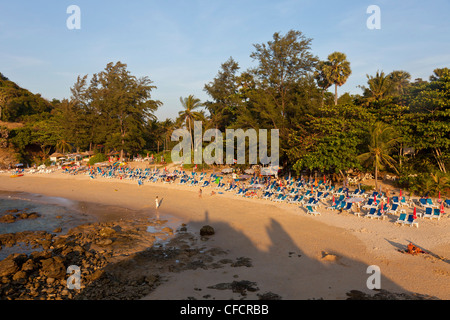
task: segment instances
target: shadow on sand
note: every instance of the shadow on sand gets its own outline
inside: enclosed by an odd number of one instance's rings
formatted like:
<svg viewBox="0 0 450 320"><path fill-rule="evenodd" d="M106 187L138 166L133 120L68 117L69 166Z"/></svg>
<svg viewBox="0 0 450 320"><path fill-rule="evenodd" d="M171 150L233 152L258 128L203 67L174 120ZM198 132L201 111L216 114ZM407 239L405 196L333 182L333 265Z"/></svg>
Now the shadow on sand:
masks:
<svg viewBox="0 0 450 320"><path fill-rule="evenodd" d="M372 272L368 273L369 265L332 252L323 251L316 257L310 257L297 245L279 222L272 218L265 228L271 244L263 249L259 248L241 231L229 224L219 221L211 221L207 210L202 221L191 221L177 229L174 236L166 245L157 245L105 267L100 277L86 285L75 298L82 299L140 299L146 296L152 300L152 294L161 285L170 285L172 276L187 274L193 271L205 273L205 278L200 284L189 288L183 287L183 292L175 291L161 299L172 300L196 299L201 300L215 299L215 293L229 292L228 299L255 300L297 300L318 299L331 300L354 299L428 299L435 298L409 292L381 274L379 278L382 290L372 290L367 287L368 279L372 276ZM212 225L216 234L209 236L199 236L199 230L206 225ZM235 248L244 249L245 257L235 255ZM216 247L216 239L223 243L228 243L227 247ZM206 277L209 272L220 275L220 279ZM402 245L390 242L393 246L400 249Z"/></svg>

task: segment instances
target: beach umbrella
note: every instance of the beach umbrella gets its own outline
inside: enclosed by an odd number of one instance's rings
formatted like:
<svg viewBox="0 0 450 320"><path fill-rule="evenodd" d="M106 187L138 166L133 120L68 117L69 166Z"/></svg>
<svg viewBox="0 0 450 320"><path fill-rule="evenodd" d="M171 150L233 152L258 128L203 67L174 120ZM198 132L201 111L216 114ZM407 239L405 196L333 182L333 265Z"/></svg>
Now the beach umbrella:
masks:
<svg viewBox="0 0 450 320"><path fill-rule="evenodd" d="M444 203L442 202L441 205L440 212L443 216L444 212Z"/></svg>
<svg viewBox="0 0 450 320"><path fill-rule="evenodd" d="M387 205L389 205L389 197L387 197Z"/></svg>
<svg viewBox="0 0 450 320"><path fill-rule="evenodd" d="M381 205L380 212L383 213L384 213L384 204L382 200Z"/></svg>
<svg viewBox="0 0 450 320"><path fill-rule="evenodd" d="M439 190L438 201L439 202L441 202L441 193Z"/></svg>
<svg viewBox="0 0 450 320"><path fill-rule="evenodd" d="M334 207L336 205L335 201L335 197L333 193L332 204Z"/></svg>
<svg viewBox="0 0 450 320"><path fill-rule="evenodd" d="M416 207L414 207L413 218L415 221L417 218L417 214Z"/></svg>
<svg viewBox="0 0 450 320"><path fill-rule="evenodd" d="M377 198L375 193L374 198L374 202L376 205Z"/></svg>
<svg viewBox="0 0 450 320"><path fill-rule="evenodd" d="M399 199L400 198L402 197L402 190L400 189Z"/></svg>

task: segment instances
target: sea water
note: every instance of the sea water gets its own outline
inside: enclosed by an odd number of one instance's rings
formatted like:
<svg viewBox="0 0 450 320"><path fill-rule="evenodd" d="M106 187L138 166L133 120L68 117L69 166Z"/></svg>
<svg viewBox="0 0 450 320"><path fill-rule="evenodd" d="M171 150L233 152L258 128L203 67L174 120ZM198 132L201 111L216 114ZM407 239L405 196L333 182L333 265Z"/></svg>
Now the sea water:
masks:
<svg viewBox="0 0 450 320"><path fill-rule="evenodd" d="M22 231L43 231L52 232L57 228L61 228L62 233L66 232L70 229L78 225L92 221L90 217L75 209L79 204L67 199L54 197L48 197L41 195L25 193L0 191L0 216L8 213L5 211L17 209L20 212L25 212L29 213L34 212L38 213L40 217L33 219L18 219L12 223L0 223L0 234L21 232ZM16 213L9 213L14 215Z"/></svg>
<svg viewBox="0 0 450 320"><path fill-rule="evenodd" d="M0 216L7 214L15 215L21 212L31 213L35 212L39 214L39 217L32 219L16 219L16 221L11 223L0 223L0 234L14 233L26 231L45 231L53 234L56 228L61 228L60 234L66 233L69 229L85 223L93 222L93 218L78 210L79 204L67 199L54 197L46 197L41 195L17 192L12 192L0 191ZM23 243L18 243L11 247L2 246L0 252L0 261L7 257L11 253L29 253L37 250ZM9 210L18 210L18 212L6 212Z"/></svg>

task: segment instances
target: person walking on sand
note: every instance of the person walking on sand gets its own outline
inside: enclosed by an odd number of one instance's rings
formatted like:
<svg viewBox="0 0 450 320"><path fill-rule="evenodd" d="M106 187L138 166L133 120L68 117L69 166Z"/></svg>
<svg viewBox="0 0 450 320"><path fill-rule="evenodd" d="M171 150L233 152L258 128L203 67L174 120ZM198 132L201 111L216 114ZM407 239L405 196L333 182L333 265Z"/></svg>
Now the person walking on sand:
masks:
<svg viewBox="0 0 450 320"><path fill-rule="evenodd" d="M202 190L200 187L199 194L199 198L203 197L202 196Z"/></svg>
<svg viewBox="0 0 450 320"><path fill-rule="evenodd" d="M158 209L160 204L159 201L158 197L157 195L155 201L156 209Z"/></svg>

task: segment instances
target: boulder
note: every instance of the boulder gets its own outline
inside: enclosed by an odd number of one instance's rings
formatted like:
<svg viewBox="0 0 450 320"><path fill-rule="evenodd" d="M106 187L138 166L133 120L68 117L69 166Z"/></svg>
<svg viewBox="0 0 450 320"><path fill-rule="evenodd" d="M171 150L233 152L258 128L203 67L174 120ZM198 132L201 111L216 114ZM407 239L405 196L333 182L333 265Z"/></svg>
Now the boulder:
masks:
<svg viewBox="0 0 450 320"><path fill-rule="evenodd" d="M9 276L16 273L19 269L19 267L17 263L12 259L8 257L9 258L3 259L5 260L0 261L0 277Z"/></svg>
<svg viewBox="0 0 450 320"><path fill-rule="evenodd" d="M214 235L215 233L215 232L214 228L208 225L203 226L200 230L200 235L203 236L207 236Z"/></svg>
<svg viewBox="0 0 450 320"><path fill-rule="evenodd" d="M16 219L14 215L10 214L7 214L1 217L0 218L0 223L11 223L15 222Z"/></svg>
<svg viewBox="0 0 450 320"><path fill-rule="evenodd" d="M44 275L50 278L61 279L65 277L66 273L66 269L63 263L63 258L57 256L52 258L46 259L41 261L42 268L41 270L43 275Z"/></svg>
<svg viewBox="0 0 450 320"><path fill-rule="evenodd" d="M116 234L116 230L112 229L114 228L107 227L103 227L99 232L100 237L105 238L110 238Z"/></svg>

